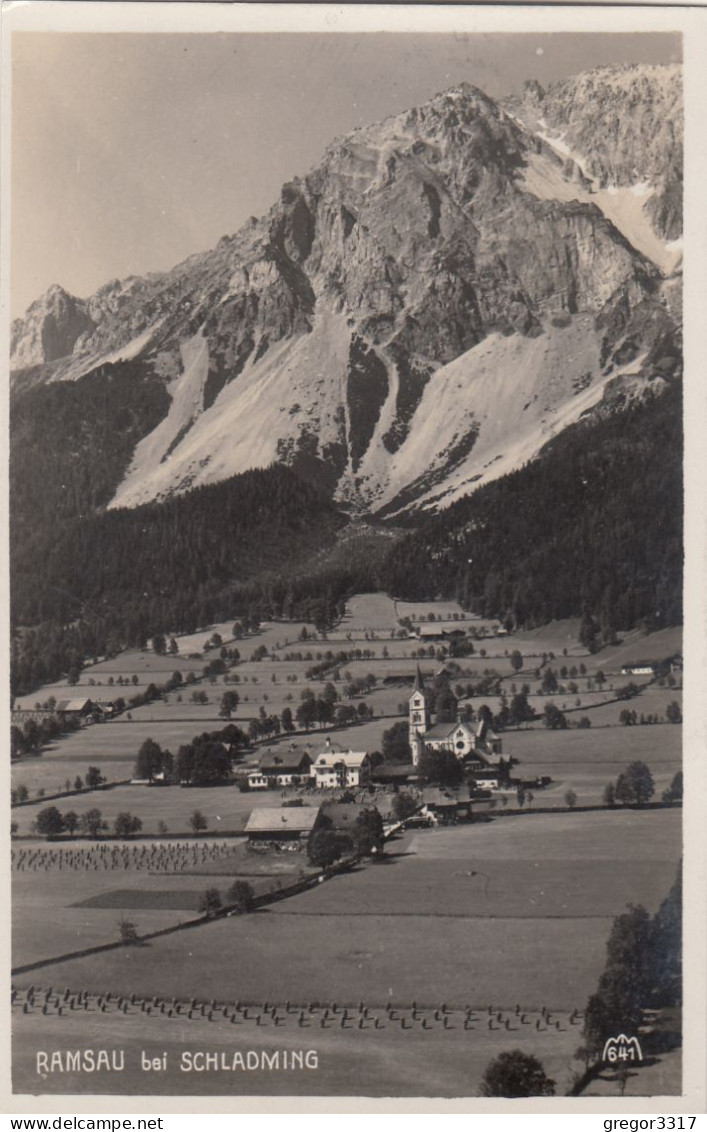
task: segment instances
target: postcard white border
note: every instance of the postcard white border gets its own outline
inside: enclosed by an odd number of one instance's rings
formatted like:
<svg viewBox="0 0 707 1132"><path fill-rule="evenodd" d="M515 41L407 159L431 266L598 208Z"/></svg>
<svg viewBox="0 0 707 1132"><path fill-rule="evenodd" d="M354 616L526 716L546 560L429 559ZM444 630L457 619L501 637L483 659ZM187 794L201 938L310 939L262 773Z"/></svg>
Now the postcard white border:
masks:
<svg viewBox="0 0 707 1132"><path fill-rule="evenodd" d="M683 1097L657 1098L540 1098L521 1102L494 1102L477 1099L320 1097L150 1097L79 1094L40 1096L12 1095L10 1082L9 995L2 1000L3 1036L0 1085L3 1113L129 1114L212 1113L523 1113L613 1114L704 1113L707 1094L707 965L705 939L707 932L707 733L705 697L707 674L707 550L705 433L707 429L707 376L702 373L707 355L707 227L704 216L707 193L707 140L703 123L707 97L707 11L664 4L657 6L600 4L577 7L547 5L503 6L454 5L129 3L11 0L0 7L1 83L0 157L2 166L1 232L9 232L10 78L11 40L15 32L133 32L137 33L290 32L443 32L478 33L505 32L683 32L686 118L685 263L685 439L686 443L685 720L683 727L686 795L684 810L685 878L684 956L686 979ZM0 270L0 334L6 387L9 351L9 254L5 235ZM2 520L7 531L7 459L3 460ZM3 540L0 574L8 593L8 539ZM7 444L7 396L1 398L1 435ZM2 894L9 908L9 869L2 870ZM7 603L2 603L2 640L8 640ZM9 709L2 703L4 735L9 729ZM6 788L6 831L10 826L9 792ZM5 938L3 956L9 974L9 946ZM6 856L10 834L3 833Z"/></svg>

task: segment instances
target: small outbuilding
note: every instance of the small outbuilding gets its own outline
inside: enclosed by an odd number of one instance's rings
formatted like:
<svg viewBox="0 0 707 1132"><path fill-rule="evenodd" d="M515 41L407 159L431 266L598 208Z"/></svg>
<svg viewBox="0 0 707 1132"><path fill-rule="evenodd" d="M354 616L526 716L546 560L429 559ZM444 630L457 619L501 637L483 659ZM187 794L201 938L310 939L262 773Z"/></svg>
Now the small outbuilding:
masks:
<svg viewBox="0 0 707 1132"><path fill-rule="evenodd" d="M450 824L459 820L468 820L471 815L471 804L468 797L463 797L457 790L446 790L439 787L430 787L423 789L422 798L423 805L421 811L422 815L430 815L437 819L441 824Z"/></svg>
<svg viewBox="0 0 707 1132"><path fill-rule="evenodd" d="M93 719L102 719L105 713L103 707L98 703L88 698L73 698L62 700L57 702L55 711L59 714L84 720Z"/></svg>
<svg viewBox="0 0 707 1132"><path fill-rule="evenodd" d="M371 781L378 784L396 787L405 786L409 782L418 780L417 768L411 763L399 764L380 763L373 770L371 774Z"/></svg>

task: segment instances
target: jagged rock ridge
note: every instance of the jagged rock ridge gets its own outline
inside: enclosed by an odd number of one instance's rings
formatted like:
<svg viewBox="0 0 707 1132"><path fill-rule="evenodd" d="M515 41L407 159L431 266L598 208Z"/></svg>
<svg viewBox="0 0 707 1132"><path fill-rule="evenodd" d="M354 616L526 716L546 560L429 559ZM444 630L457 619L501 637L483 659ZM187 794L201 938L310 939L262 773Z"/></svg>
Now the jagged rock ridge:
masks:
<svg viewBox="0 0 707 1132"><path fill-rule="evenodd" d="M647 128L647 103L678 105L680 75L676 68L623 68L604 76L592 72L555 89L527 88L523 99L501 106L466 82L418 107L335 141L310 175L286 184L270 213L167 273L109 284L87 300L46 296L13 326L14 362L36 381L78 378L100 365L138 356L163 378L171 398L166 417L139 445L112 505L130 506L279 460L321 477L354 509L394 513L409 506L445 503L529 459L552 434L594 407L618 380L631 388L672 378L678 367L679 264L664 248L676 225L664 206L644 209L657 192L676 203L666 188L680 178L678 125L642 164L618 157L633 136L637 150ZM624 122L633 112L641 119L632 134ZM606 124L621 119L619 135Z"/></svg>

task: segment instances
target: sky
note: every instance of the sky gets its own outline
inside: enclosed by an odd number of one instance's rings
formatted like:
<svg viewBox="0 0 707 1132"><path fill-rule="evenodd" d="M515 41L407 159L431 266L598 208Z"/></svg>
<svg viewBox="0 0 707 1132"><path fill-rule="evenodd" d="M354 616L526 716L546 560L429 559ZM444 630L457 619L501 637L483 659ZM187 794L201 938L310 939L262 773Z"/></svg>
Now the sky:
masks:
<svg viewBox="0 0 707 1132"><path fill-rule="evenodd" d="M629 62L670 62L680 60L679 34L473 34L217 34L21 33L12 37L11 304L14 318L54 283L83 298L111 279L168 269L194 252L205 250L272 205L283 182L312 169L334 137L412 106L466 79L494 98L519 91L524 81L535 77L543 85L598 65Z"/></svg>

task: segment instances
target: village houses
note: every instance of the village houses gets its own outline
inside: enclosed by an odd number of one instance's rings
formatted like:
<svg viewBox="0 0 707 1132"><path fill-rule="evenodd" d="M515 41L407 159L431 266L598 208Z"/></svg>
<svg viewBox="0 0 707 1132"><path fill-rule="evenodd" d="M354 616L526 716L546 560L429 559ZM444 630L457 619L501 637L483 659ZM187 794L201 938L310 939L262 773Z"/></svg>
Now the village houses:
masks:
<svg viewBox="0 0 707 1132"><path fill-rule="evenodd" d="M345 751L334 750L332 744L327 739L327 750L318 755L312 767L316 788L342 788L364 786L370 782L372 769L370 755L366 752Z"/></svg>

